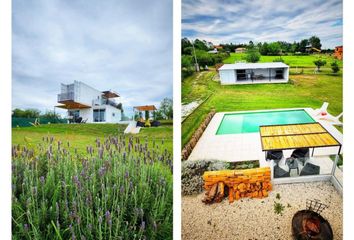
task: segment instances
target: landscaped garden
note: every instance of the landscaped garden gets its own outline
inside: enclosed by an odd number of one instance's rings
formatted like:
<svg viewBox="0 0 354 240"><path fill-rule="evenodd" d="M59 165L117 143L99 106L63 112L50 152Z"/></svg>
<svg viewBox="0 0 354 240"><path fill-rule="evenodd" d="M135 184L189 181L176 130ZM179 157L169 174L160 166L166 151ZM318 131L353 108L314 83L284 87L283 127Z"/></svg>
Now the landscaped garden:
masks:
<svg viewBox="0 0 354 240"><path fill-rule="evenodd" d="M12 217L13 239L168 239L172 239L172 124L170 122L157 128L144 128L139 135L122 135L125 125L109 124L53 124L34 127L13 128L12 165Z"/></svg>
<svg viewBox="0 0 354 240"><path fill-rule="evenodd" d="M327 65L322 67L320 72L314 73L315 66L313 62L319 56L309 55L304 56L282 56L285 63L290 65L290 83L280 84L229 85L222 85L217 81L218 77L215 69L211 68L207 71L198 72L182 80L182 103L187 104L200 99L208 99L198 107L182 124L182 147L186 144L205 117L214 108L217 112L226 111L233 111L250 110L305 107L318 108L325 102L329 102L329 111L332 115L336 115L342 112L342 99L343 95L342 90L342 70L337 73L333 73L329 63L336 60L331 56L323 55L321 57L327 60ZM233 63L237 59L242 59L243 54L232 54L224 62ZM261 56L260 61L271 61L280 56Z"/></svg>

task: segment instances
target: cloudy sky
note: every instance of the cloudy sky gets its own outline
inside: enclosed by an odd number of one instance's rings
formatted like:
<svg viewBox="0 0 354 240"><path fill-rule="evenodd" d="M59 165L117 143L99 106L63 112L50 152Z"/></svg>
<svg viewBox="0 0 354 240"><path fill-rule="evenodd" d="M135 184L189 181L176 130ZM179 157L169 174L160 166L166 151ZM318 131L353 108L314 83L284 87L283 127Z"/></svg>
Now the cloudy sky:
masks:
<svg viewBox="0 0 354 240"><path fill-rule="evenodd" d="M12 51L13 57L13 76L12 89L13 108L37 108L43 111L52 110L57 103L57 95L60 91L60 83L71 83L75 80L84 82L99 90L114 90L122 96L120 100L126 112L130 112L133 105L154 104L158 106L163 97L172 97L172 1L148 0L91 1L85 0L80 1L46 0L14 0L13 5Z"/></svg>
<svg viewBox="0 0 354 240"><path fill-rule="evenodd" d="M255 42L272 41L287 41L291 42L296 41L316 35L321 38L322 48L331 48L342 44L342 0L296 0L292 1L280 0L182 0L182 36L193 39L197 38L211 41L215 44L222 43L246 43L251 40Z"/></svg>

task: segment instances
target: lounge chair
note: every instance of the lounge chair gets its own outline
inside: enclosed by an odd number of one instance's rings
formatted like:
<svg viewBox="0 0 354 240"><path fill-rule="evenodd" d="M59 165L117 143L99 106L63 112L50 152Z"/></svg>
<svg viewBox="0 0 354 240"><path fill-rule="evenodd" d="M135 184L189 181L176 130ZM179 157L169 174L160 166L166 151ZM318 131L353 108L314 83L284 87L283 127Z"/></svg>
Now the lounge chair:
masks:
<svg viewBox="0 0 354 240"><path fill-rule="evenodd" d="M328 114L327 109L329 104L328 102L324 102L322 106L320 107L322 108L316 109L314 111L314 115L317 116L324 116Z"/></svg>
<svg viewBox="0 0 354 240"><path fill-rule="evenodd" d="M79 118L75 119L76 124L77 123L81 123L82 121L82 117L77 117Z"/></svg>
<svg viewBox="0 0 354 240"><path fill-rule="evenodd" d="M332 124L333 125L337 125L341 126L344 124L339 120L343 115L343 111L342 113L336 116L332 116L331 114L327 113L327 114L323 116L319 116L318 119L324 121L326 121Z"/></svg>
<svg viewBox="0 0 354 240"><path fill-rule="evenodd" d="M301 171L300 176L316 175L320 174L320 166L315 165L308 162L309 163L306 163L304 167Z"/></svg>

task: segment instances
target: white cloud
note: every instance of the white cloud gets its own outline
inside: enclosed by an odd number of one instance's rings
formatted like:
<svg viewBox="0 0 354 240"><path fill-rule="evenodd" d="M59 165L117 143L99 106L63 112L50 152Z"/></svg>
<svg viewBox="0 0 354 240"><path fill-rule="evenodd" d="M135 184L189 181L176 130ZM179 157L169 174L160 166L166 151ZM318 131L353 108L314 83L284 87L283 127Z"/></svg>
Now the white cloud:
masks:
<svg viewBox="0 0 354 240"><path fill-rule="evenodd" d="M331 0L327 1L317 0L298 1L258 0L240 0L218 1L200 0L196 1L190 0L182 0L182 29L184 37L188 37L193 39L200 38L217 43L234 42L236 43L247 42L251 40L256 42L263 41L296 41L316 35L320 37L322 41L323 48L333 47L342 44L342 4L341 0Z"/></svg>
<svg viewBox="0 0 354 240"><path fill-rule="evenodd" d="M157 103L165 97L172 97L172 1L127 1L44 1L25 1L15 0L13 6L13 107L34 107L42 110L51 109L56 105L56 96L60 90L60 83L70 83L76 80L82 81L100 90L112 89L120 93L122 97L123 106L130 107L135 105Z"/></svg>

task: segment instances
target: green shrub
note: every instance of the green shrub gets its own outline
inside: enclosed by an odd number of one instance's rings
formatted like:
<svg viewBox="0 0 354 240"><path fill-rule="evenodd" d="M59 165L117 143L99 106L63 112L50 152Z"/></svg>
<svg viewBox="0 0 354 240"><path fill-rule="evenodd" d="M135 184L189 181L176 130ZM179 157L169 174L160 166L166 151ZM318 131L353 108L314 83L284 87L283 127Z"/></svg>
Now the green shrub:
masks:
<svg viewBox="0 0 354 240"><path fill-rule="evenodd" d="M280 203L274 202L274 211L277 215L278 214L282 215L283 211L284 211L285 207L284 205Z"/></svg>
<svg viewBox="0 0 354 240"><path fill-rule="evenodd" d="M331 63L331 66L333 73L337 73L340 69L336 60L335 62Z"/></svg>
<svg viewBox="0 0 354 240"><path fill-rule="evenodd" d="M320 67L324 66L324 64L325 66L327 62L325 60L319 59L312 62L317 66L317 70L320 71Z"/></svg>
<svg viewBox="0 0 354 240"><path fill-rule="evenodd" d="M261 56L259 52L256 48L250 48L252 49L248 49L246 54L245 59L246 61L251 63L255 63L259 61Z"/></svg>

